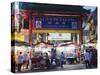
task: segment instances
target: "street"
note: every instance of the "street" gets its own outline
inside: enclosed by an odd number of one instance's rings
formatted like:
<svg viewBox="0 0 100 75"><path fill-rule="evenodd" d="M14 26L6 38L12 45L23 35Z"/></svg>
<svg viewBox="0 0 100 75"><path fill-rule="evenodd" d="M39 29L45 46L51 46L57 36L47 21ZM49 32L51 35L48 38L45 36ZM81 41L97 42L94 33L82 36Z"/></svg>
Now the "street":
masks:
<svg viewBox="0 0 100 75"><path fill-rule="evenodd" d="M53 71L61 71L74 70L85 69L85 64L69 64L71 65L67 64L69 65L63 65L63 67L64 68L58 67L55 69L43 70L36 70L38 69L34 70L27 70L20 72L22 73L35 72L40 72Z"/></svg>
<svg viewBox="0 0 100 75"><path fill-rule="evenodd" d="M85 69L85 65L83 64L76 64L74 65L63 65L63 69L61 69L59 66L58 70L73 70L81 69Z"/></svg>

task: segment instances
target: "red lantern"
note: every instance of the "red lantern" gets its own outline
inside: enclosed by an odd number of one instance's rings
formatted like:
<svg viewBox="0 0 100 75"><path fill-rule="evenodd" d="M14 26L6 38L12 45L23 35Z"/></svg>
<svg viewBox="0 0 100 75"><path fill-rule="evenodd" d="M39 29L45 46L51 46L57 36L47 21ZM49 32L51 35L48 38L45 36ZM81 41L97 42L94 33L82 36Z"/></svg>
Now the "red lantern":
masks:
<svg viewBox="0 0 100 75"><path fill-rule="evenodd" d="M26 14L22 14L22 16L24 19L28 19L28 15Z"/></svg>

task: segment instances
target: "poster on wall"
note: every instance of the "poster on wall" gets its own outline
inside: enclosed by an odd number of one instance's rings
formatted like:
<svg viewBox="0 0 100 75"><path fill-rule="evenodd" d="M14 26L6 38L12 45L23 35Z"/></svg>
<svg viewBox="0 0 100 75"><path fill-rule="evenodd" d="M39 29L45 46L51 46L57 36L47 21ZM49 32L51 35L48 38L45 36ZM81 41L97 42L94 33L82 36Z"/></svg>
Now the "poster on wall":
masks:
<svg viewBox="0 0 100 75"><path fill-rule="evenodd" d="M92 27L88 24L86 23L89 17L90 16L87 16L92 14L90 13L97 12L97 7L95 6L88 6L88 7L89 9L86 8L87 6L83 5L82 6L76 5L68 5L52 4L24 2L13 2L12 1L11 6L13 8L11 11L11 21L12 19L11 28L12 26L11 39L11 72L16 73L23 73L38 72L42 72L61 71L77 70L90 69L95 69L98 67L97 60L98 49L96 48L97 43L97 39L95 38L91 39L89 38L90 36L90 32L92 32L96 35L93 36L97 37L97 32L93 32L95 30L93 29L98 30L94 28L94 24L92 24ZM91 11L91 7L94 8L95 8L93 12ZM90 21L94 19L94 17L92 17L91 16ZM97 16L95 16L95 21L97 20ZM91 44L91 41L93 45L89 45ZM89 44L86 46L84 45ZM82 18L86 17L85 18L85 19ZM95 40L94 42L92 41ZM80 47L83 46L82 48Z"/></svg>

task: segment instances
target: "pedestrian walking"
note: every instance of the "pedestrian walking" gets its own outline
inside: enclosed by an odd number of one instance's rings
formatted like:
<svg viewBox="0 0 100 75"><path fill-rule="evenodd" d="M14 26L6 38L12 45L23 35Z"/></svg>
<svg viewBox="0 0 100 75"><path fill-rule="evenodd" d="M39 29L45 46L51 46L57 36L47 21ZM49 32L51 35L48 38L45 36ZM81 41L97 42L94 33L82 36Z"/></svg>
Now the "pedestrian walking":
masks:
<svg viewBox="0 0 100 75"><path fill-rule="evenodd" d="M30 57L29 56L29 52L25 52L24 56L23 54L24 58L24 64L26 69L28 69Z"/></svg>
<svg viewBox="0 0 100 75"><path fill-rule="evenodd" d="M60 65L62 69L63 67L65 57L63 52L61 52L60 59Z"/></svg>
<svg viewBox="0 0 100 75"><path fill-rule="evenodd" d="M53 59L56 59L56 47L54 46L51 50L51 65L53 61Z"/></svg>
<svg viewBox="0 0 100 75"><path fill-rule="evenodd" d="M90 62L90 55L88 49L86 49L86 51L84 55L85 63L86 68L89 68Z"/></svg>
<svg viewBox="0 0 100 75"><path fill-rule="evenodd" d="M94 47L92 50L92 51L91 64L91 68L96 68L97 66L97 51Z"/></svg>
<svg viewBox="0 0 100 75"><path fill-rule="evenodd" d="M21 51L18 57L18 72L22 71L21 70L21 69L23 62L23 56Z"/></svg>

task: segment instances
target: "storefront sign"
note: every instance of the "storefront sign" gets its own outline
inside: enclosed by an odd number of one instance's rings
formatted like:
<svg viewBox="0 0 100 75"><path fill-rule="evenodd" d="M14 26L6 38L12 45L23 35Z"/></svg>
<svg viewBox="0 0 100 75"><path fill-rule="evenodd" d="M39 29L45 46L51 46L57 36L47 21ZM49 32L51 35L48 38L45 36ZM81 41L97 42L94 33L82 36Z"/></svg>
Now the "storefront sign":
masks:
<svg viewBox="0 0 100 75"><path fill-rule="evenodd" d="M36 26L33 28L38 29L76 29L74 30L80 29L80 22L79 17L75 16L43 16L39 17L35 16L34 18L35 22L34 26Z"/></svg>
<svg viewBox="0 0 100 75"><path fill-rule="evenodd" d="M71 33L49 33L48 40L71 40Z"/></svg>

